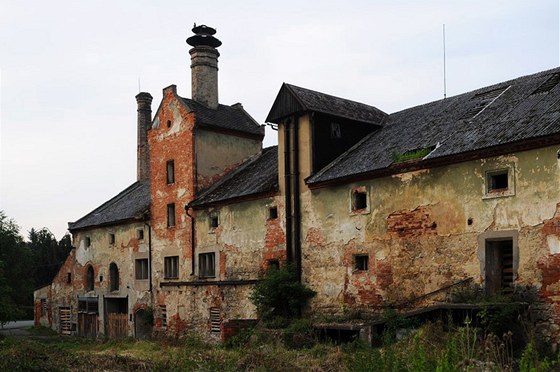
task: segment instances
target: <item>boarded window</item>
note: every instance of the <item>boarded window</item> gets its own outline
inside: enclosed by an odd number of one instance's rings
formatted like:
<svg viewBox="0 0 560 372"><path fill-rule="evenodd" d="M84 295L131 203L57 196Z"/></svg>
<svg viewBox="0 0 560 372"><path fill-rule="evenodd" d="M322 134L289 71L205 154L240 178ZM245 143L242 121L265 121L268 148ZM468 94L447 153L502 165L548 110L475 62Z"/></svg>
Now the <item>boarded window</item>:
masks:
<svg viewBox="0 0 560 372"><path fill-rule="evenodd" d="M368 270L368 266L369 256L367 255L355 255L354 258L354 270L357 271L366 271Z"/></svg>
<svg viewBox="0 0 560 372"><path fill-rule="evenodd" d="M218 307L211 307L210 310L210 322L212 336L213 335L219 336L221 333L221 319L220 308Z"/></svg>
<svg viewBox="0 0 560 372"><path fill-rule="evenodd" d="M166 305L160 305L159 307L160 311L161 327L167 327L167 316Z"/></svg>
<svg viewBox="0 0 560 372"><path fill-rule="evenodd" d="M179 272L178 274L179 266L179 257L177 256L173 256L169 257L165 257L164 260L164 277L167 279L175 279L179 277Z"/></svg>
<svg viewBox="0 0 560 372"><path fill-rule="evenodd" d="M203 253L199 254L199 277L204 278L211 278L215 277L215 253Z"/></svg>
<svg viewBox="0 0 560 372"><path fill-rule="evenodd" d="M110 291L117 291L119 288L119 271L117 266L115 263L111 263L109 267L110 281Z"/></svg>
<svg viewBox="0 0 560 372"><path fill-rule="evenodd" d="M173 160L169 160L166 164L167 184L173 184L175 181L174 166L174 162Z"/></svg>
<svg viewBox="0 0 560 372"><path fill-rule="evenodd" d="M72 330L71 315L71 311L70 307L60 307L59 310L60 332L64 335L70 335Z"/></svg>
<svg viewBox="0 0 560 372"><path fill-rule="evenodd" d="M146 258L144 259L136 259L135 262L135 277L137 280L141 280L148 279L148 259Z"/></svg>
<svg viewBox="0 0 560 372"><path fill-rule="evenodd" d="M88 265L86 269L86 289L87 291L91 291L94 290L94 279L95 275L94 274L94 270L92 266L90 265Z"/></svg>
<svg viewBox="0 0 560 372"><path fill-rule="evenodd" d="M175 226L175 204L173 203L167 205L167 225L168 227L172 227Z"/></svg>

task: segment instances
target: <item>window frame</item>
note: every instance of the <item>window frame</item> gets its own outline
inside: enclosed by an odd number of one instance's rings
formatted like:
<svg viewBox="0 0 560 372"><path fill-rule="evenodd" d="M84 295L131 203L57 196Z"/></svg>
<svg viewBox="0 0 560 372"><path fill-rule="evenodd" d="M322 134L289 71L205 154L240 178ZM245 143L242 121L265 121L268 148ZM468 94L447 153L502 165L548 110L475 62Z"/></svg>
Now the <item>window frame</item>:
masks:
<svg viewBox="0 0 560 372"><path fill-rule="evenodd" d="M135 280L148 280L149 278L149 263L148 258L139 258L135 259L135 270L134 268L135 274Z"/></svg>
<svg viewBox="0 0 560 372"><path fill-rule="evenodd" d="M363 253L359 253L361 254L355 254L353 257L353 272L367 272L369 269L369 254Z"/></svg>
<svg viewBox="0 0 560 372"><path fill-rule="evenodd" d="M350 214L353 215L368 214L370 211L370 201L369 194L367 186L357 186L359 187L354 187L350 189L349 198L349 206ZM359 207L362 205L358 205L358 196L362 197L363 194L363 201L366 205L363 207Z"/></svg>
<svg viewBox="0 0 560 372"><path fill-rule="evenodd" d="M175 177L174 160L168 160L166 163L166 181L167 185L171 185L175 183Z"/></svg>
<svg viewBox="0 0 560 372"><path fill-rule="evenodd" d="M179 277L179 256L168 256L164 257L164 279L178 279Z"/></svg>
<svg viewBox="0 0 560 372"><path fill-rule="evenodd" d="M204 279L209 279L216 278L216 252L203 252L198 254L198 274L199 278Z"/></svg>
<svg viewBox="0 0 560 372"><path fill-rule="evenodd" d="M176 212L175 203L171 203L167 204L167 226L168 228L172 228L176 226Z"/></svg>
<svg viewBox="0 0 560 372"><path fill-rule="evenodd" d="M489 167L484 170L484 180L483 199L490 199L502 197L515 196L515 168L513 164L508 164L506 165ZM507 188L492 188L493 178L497 176L501 176L505 174L507 178Z"/></svg>

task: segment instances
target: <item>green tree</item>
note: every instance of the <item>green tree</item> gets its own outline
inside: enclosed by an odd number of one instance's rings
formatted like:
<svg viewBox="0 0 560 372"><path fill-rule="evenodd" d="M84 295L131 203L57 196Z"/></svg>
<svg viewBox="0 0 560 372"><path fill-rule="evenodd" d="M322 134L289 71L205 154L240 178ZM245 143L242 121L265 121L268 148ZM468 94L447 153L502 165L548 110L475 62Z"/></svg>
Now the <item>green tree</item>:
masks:
<svg viewBox="0 0 560 372"><path fill-rule="evenodd" d="M71 239L68 233L58 242L53 234L46 227L39 230L32 229L28 232L28 245L32 252L34 264L33 276L35 286L38 287L45 285L51 282L66 259L71 249Z"/></svg>
<svg viewBox="0 0 560 372"><path fill-rule="evenodd" d="M13 220L8 218L3 211L0 211L0 323L3 324L9 321L15 320L23 316L23 307L32 308L33 300L32 296L33 286L33 282L30 276L32 268L32 260L31 253L20 234L19 227Z"/></svg>

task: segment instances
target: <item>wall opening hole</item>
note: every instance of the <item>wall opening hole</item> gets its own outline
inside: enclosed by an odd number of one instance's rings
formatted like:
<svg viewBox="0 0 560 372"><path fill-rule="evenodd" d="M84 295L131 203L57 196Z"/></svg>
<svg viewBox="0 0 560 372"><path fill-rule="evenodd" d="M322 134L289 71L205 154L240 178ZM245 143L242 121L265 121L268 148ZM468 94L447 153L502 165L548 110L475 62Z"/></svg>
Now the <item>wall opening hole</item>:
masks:
<svg viewBox="0 0 560 372"><path fill-rule="evenodd" d="M467 223L470 227L473 223L473 218L468 218Z"/></svg>

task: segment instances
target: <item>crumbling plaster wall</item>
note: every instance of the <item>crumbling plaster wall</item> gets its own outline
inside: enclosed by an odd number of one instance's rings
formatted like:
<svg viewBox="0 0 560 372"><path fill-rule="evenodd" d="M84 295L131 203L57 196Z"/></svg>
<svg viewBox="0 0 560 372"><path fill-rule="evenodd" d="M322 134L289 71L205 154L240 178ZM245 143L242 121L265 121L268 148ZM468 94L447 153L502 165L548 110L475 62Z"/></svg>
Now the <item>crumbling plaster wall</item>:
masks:
<svg viewBox="0 0 560 372"><path fill-rule="evenodd" d="M220 335L210 333L210 308L219 308L221 322L233 319L256 319L255 306L249 301L249 295L252 288L252 281L261 277L268 264L268 260L284 261L285 257L285 236L281 216L275 219L269 219L268 208L279 205L280 199L273 197L265 198L196 211L196 249L195 274L190 281L198 281L197 285L160 288L156 302L159 308L165 306L167 314L167 328L159 331L168 335L179 335L193 331L206 338L219 338ZM198 254L215 252L216 264L216 278L199 278L198 265ZM220 225L216 228L210 228L210 216L218 216ZM162 322L156 320L156 326ZM218 281L223 283L211 284Z"/></svg>
<svg viewBox="0 0 560 372"><path fill-rule="evenodd" d="M98 326L99 334L104 334L105 327L104 310L104 296L128 297L128 313L132 314L132 309L139 304L149 304L151 300L148 291L148 280L135 280L134 259L148 258L148 226L143 222L125 224L84 230L73 233L73 244L76 248L71 253L51 284L52 292L52 327L58 331L60 321L58 311L59 307L71 307L72 313L72 321L77 323L78 315L77 296L99 296L99 322ZM109 266L112 262L118 266L119 278L119 288L115 291L110 291L110 281ZM94 268L94 291L86 291L87 276L86 271L89 264ZM144 240L138 240L138 230L144 230ZM129 322L129 335L133 335L133 323ZM116 243L110 244L110 234L114 234ZM88 237L90 241L90 247L85 243ZM70 284L68 280L68 274L70 274Z"/></svg>
<svg viewBox="0 0 560 372"><path fill-rule="evenodd" d="M226 174L235 169L245 160L261 151L262 144L260 140L230 135L208 130L197 128L196 132L195 141L196 156L197 190L204 190L214 183Z"/></svg>
<svg viewBox="0 0 560 372"><path fill-rule="evenodd" d="M552 235L542 228L557 214L557 204L560 199L560 175L557 154L557 146L486 159L472 161L431 169L416 171L339 186L306 191L302 193L303 268L304 280L319 294L312 300L311 311L341 314L348 310L359 309L374 312L378 306L388 303L397 304L469 277L479 283L483 281L484 264L480 262L480 248L477 241L478 236L488 231L515 230L519 232L518 240L519 252L516 285L528 285L540 288L547 282L542 262L550 262L557 257L558 228ZM509 168L512 172L514 196L487 197L485 186L486 171ZM354 188L362 188L368 192L368 209L351 212L351 193ZM368 271L355 271L353 265L354 254L369 254Z"/></svg>

